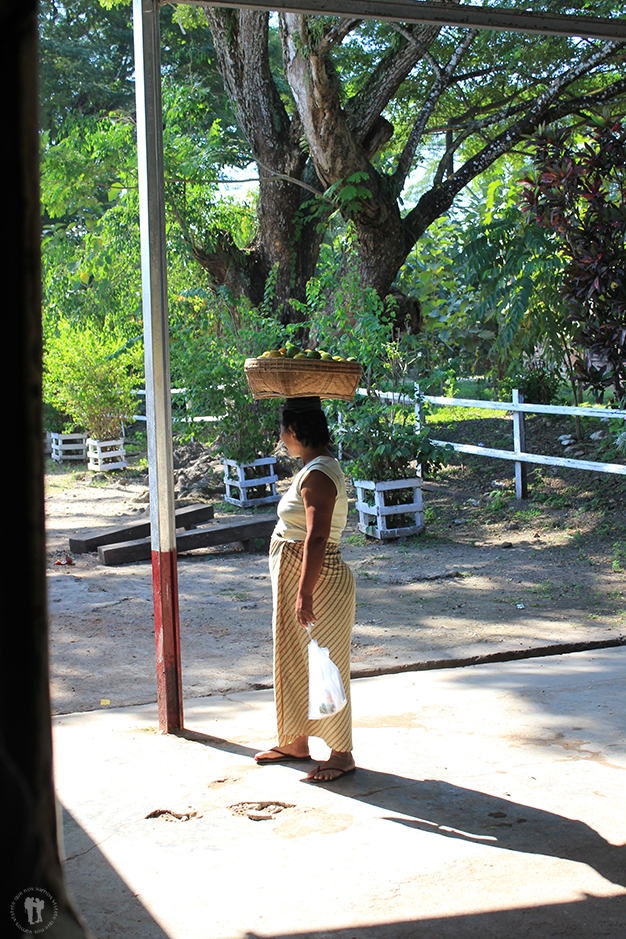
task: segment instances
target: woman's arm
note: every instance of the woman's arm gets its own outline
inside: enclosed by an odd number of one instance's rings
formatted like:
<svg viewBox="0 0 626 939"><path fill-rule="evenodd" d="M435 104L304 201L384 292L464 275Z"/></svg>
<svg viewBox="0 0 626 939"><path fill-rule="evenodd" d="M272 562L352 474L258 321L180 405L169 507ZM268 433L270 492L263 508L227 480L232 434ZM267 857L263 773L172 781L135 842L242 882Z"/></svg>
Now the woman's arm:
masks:
<svg viewBox="0 0 626 939"><path fill-rule="evenodd" d="M313 591L319 577L323 562L325 550L329 535L337 492L335 485L328 475L318 470L311 470L302 483L301 490L306 515L307 533L304 544L302 569L296 605L296 619L305 628L316 621L313 608Z"/></svg>

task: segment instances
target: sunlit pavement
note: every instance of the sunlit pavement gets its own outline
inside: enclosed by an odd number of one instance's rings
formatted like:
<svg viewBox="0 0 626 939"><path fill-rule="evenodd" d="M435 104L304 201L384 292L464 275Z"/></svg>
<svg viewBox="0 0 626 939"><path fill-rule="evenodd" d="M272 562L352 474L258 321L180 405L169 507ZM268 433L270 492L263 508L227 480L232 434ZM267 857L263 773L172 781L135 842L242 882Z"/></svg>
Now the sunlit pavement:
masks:
<svg viewBox="0 0 626 939"><path fill-rule="evenodd" d="M287 936L356 939L501 937L544 939L554 936L623 939L626 934L626 707L626 648L512 662L360 679L352 682L356 773L324 786L303 783L306 764L257 767L252 755L275 742L272 691L261 691L185 701L185 737L159 734L156 704L67 715L54 718L55 768L63 825L66 874L76 906L96 939L121 936L141 939L234 939ZM311 752L318 761L327 757L325 745L314 739Z"/></svg>

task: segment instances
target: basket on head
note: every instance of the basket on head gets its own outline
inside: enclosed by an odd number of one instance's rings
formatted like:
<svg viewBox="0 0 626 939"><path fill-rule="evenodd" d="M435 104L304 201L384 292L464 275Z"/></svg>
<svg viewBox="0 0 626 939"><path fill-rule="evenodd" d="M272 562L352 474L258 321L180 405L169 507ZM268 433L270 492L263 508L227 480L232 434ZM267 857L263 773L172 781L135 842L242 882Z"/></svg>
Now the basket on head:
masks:
<svg viewBox="0 0 626 939"><path fill-rule="evenodd" d="M306 397L316 396L323 400L335 399L349 401L353 400L362 372L360 364L354 362L295 359L281 358L250 358L245 360L244 366L246 378L254 399Z"/></svg>

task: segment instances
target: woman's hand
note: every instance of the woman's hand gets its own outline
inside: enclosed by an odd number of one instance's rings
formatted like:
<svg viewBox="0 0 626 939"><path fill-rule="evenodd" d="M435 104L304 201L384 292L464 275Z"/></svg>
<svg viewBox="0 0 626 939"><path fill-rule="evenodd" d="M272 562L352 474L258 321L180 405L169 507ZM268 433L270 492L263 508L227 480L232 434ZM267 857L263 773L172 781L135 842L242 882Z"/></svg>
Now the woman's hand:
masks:
<svg viewBox="0 0 626 939"><path fill-rule="evenodd" d="M305 629L313 625L316 620L313 609L313 602L312 595L305 595L299 591L296 602L296 618L299 624Z"/></svg>

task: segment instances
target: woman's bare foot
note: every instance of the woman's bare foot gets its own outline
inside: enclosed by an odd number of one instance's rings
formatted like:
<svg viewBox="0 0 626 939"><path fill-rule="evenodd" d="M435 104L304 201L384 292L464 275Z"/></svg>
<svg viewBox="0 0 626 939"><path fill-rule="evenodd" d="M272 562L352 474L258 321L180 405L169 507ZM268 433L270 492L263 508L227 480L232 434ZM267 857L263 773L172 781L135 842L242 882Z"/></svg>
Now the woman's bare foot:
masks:
<svg viewBox="0 0 626 939"><path fill-rule="evenodd" d="M274 763L287 762L290 760L299 760L310 759L307 737L300 737L291 743L280 746L274 747L267 751L258 752L255 756L255 760L259 763Z"/></svg>
<svg viewBox="0 0 626 939"><path fill-rule="evenodd" d="M351 752L339 752L333 750L329 759L324 763L319 766L305 777L305 781L322 782L331 782L336 780L347 774L352 772L357 768Z"/></svg>

